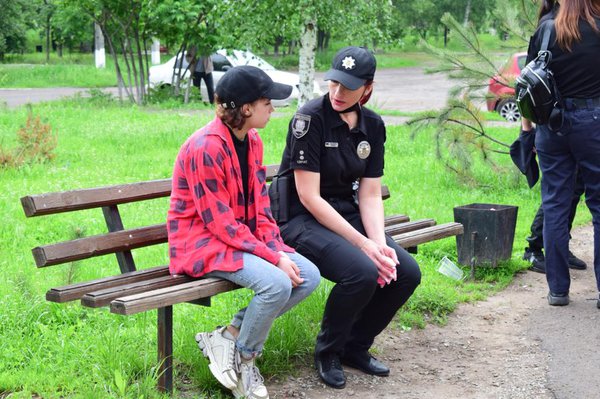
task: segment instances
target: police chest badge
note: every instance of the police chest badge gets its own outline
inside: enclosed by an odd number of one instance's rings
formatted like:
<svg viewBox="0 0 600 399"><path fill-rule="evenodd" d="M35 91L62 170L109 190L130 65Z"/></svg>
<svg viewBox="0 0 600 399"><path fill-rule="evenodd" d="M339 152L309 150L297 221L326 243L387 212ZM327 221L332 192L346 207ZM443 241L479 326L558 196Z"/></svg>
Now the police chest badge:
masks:
<svg viewBox="0 0 600 399"><path fill-rule="evenodd" d="M366 141L362 141L358 144L357 149L357 154L360 159L365 159L370 155L371 149L370 144Z"/></svg>
<svg viewBox="0 0 600 399"><path fill-rule="evenodd" d="M308 132L311 120L311 116L297 113L295 115L291 125L293 134L295 138L299 139L303 137Z"/></svg>

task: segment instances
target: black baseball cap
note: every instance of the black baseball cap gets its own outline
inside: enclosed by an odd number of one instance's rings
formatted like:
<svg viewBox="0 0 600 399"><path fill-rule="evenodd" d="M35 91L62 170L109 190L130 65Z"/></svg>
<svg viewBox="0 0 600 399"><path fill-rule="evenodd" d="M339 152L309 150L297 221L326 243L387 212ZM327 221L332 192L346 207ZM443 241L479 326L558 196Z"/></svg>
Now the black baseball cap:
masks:
<svg viewBox="0 0 600 399"><path fill-rule="evenodd" d="M245 65L246 66L237 66L230 69L222 76L217 85L215 90L224 108L234 109L248 103L252 103L260 98L277 99L284 99L290 96L292 90L292 86L275 82L261 69L257 67Z"/></svg>
<svg viewBox="0 0 600 399"><path fill-rule="evenodd" d="M333 60L331 69L325 73L324 79L337 81L350 90L356 90L368 81L373 80L376 69L376 60L374 56L370 51L363 47L349 46L338 51Z"/></svg>

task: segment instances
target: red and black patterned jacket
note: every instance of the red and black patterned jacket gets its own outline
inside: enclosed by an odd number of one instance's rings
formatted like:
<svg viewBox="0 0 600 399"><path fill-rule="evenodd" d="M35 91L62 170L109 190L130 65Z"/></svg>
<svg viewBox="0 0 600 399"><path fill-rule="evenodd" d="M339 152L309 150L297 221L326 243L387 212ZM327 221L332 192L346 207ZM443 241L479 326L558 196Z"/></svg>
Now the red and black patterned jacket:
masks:
<svg viewBox="0 0 600 399"><path fill-rule="evenodd" d="M248 174L249 178L248 193L248 217L246 221L245 202L238 158L228 129L218 117L188 138L179 151L174 168L170 207L167 217L167 223L171 274L186 274L197 278L213 270L234 271L243 268L242 257L244 252L252 253L276 265L281 256L277 251L295 252L282 241L279 229L271 215L266 183L266 168L262 165L263 144L255 128L248 131Z"/></svg>

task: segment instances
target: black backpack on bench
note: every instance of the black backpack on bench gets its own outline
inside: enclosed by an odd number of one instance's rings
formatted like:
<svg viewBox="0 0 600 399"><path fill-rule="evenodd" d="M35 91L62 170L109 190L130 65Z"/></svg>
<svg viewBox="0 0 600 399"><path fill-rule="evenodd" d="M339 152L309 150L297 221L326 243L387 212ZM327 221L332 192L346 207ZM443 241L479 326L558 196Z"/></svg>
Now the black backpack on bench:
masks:
<svg viewBox="0 0 600 399"><path fill-rule="evenodd" d="M554 20L549 20L544 23L543 29L542 44L537 57L523 68L520 74L516 79L515 94L516 102L522 116L532 121L537 124L547 124L554 109L561 108L561 102L552 71L548 67L552 58L552 54L548 49L550 37L554 24Z"/></svg>

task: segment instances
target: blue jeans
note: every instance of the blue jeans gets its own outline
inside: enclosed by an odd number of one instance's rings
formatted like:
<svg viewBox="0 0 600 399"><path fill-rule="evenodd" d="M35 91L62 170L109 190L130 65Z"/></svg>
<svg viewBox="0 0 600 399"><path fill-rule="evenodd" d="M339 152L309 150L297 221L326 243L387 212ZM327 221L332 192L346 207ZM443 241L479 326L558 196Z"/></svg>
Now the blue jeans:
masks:
<svg viewBox="0 0 600 399"><path fill-rule="evenodd" d="M305 281L297 287L293 288L289 276L279 268L258 256L248 253L244 253L243 258L244 267L236 272L213 271L206 276L222 278L254 291L255 295L250 302L248 306L240 310L233 318L231 324L240 330L236 343L237 349L244 358L251 358L260 354L275 318L286 312L305 298L317 287L320 281L320 272L314 264L298 253L288 253L289 258L294 261L300 270L300 275Z"/></svg>
<svg viewBox="0 0 600 399"><path fill-rule="evenodd" d="M546 260L546 276L550 291L557 294L565 294L569 292L570 284L570 276L568 267L569 217L577 173L580 173L585 189L586 203L592 214L594 229L594 265L597 287L600 291L600 107L575 107L567 98L564 127L557 133L552 132L544 125L538 127L535 143L542 173L542 201L544 213L544 224L543 231Z"/></svg>

